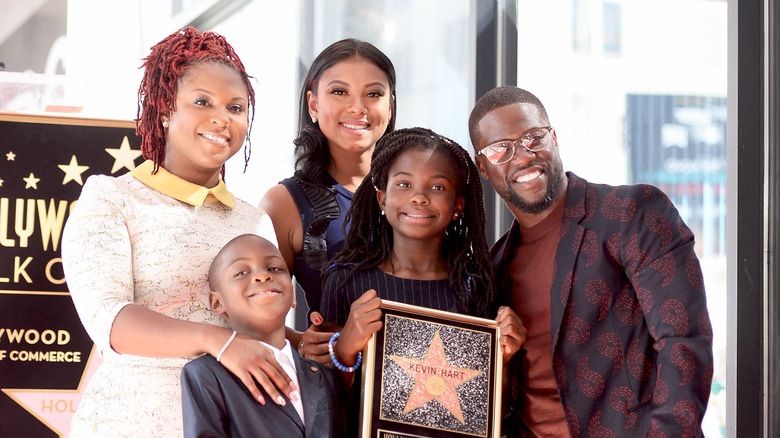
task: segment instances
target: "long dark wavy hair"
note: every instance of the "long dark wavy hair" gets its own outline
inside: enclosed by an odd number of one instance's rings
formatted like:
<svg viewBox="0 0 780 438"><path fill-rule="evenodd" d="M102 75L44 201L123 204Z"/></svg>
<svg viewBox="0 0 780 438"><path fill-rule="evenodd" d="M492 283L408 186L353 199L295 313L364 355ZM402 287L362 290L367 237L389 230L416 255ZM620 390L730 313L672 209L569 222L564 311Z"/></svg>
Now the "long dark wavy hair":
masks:
<svg viewBox="0 0 780 438"><path fill-rule="evenodd" d="M142 137L141 148L144 158L154 161L154 173L165 159L166 134L162 124L161 115L168 115L175 110L175 100L178 82L191 66L203 63L214 62L234 69L242 78L249 97L249 124L244 151L245 161L245 170L251 153L251 143L249 139L254 115L255 95L250 79L241 60L224 37L214 32L201 32L192 26L173 33L153 46L150 53L143 61L144 74L138 92L138 105L136 123L136 133Z"/></svg>
<svg viewBox="0 0 780 438"><path fill-rule="evenodd" d="M312 63L303 82L299 100L298 137L294 140L295 148L295 164L296 176L307 182L321 184L330 160L330 153L327 139L320 129L317 123L312 122L309 113L307 91L317 92L317 85L321 76L326 70L339 62L356 58L362 58L372 63L385 73L390 86L391 116L385 134L394 131L396 116L396 77L394 67L389 58L381 51L370 43L350 38L333 43L319 54Z"/></svg>
<svg viewBox="0 0 780 438"><path fill-rule="evenodd" d="M348 267L351 271L345 278L344 283L357 271L376 267L385 260L392 261L390 257L393 244L393 229L381 212L376 195L377 190L386 190L389 170L401 154L410 150L427 150L438 151L448 156L457 176L457 194L465 197L464 212L446 228L441 251L449 266L449 284L454 290L463 307L472 315L486 317L495 298L494 277L484 231L485 213L479 172L466 150L457 143L428 129L422 128L406 128L387 134L378 141L372 155L370 172L355 192L346 220L352 224L344 242L344 247L335 257L324 273L323 284L334 268Z"/></svg>

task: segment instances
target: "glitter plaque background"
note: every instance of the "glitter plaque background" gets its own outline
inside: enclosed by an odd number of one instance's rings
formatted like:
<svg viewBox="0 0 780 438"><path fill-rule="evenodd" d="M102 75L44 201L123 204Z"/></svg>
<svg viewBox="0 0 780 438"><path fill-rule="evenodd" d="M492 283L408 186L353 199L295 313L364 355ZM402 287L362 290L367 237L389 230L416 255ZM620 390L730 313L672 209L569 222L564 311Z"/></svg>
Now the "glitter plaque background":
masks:
<svg viewBox="0 0 780 438"><path fill-rule="evenodd" d="M489 397L490 359L493 353L490 333L409 318L395 316L387 314L385 319L384 338L384 354L382 362L382 379L380 419L479 436L487 436L490 417L489 406ZM464 423L454 416L440 401L435 398L405 414L403 412L415 384L415 379L390 357L392 355L415 359L425 359L437 329L441 338L448 366L481 371L479 375L457 387L456 392L462 411Z"/></svg>

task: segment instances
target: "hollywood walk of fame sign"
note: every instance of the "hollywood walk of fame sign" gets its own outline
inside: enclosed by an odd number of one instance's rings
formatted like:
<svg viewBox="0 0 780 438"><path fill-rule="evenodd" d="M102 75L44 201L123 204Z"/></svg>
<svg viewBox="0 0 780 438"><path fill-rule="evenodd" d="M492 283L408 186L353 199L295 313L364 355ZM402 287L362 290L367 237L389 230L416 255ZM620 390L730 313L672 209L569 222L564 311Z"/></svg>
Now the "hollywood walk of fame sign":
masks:
<svg viewBox="0 0 780 438"><path fill-rule="evenodd" d="M364 353L361 429L363 438L470 437L500 437L500 412L502 363L497 321L489 320L382 300L383 328L372 337Z"/></svg>
<svg viewBox="0 0 780 438"><path fill-rule="evenodd" d="M77 406L88 380L102 360L93 351L93 343L82 326L68 291L60 256L62 230L87 178L95 174L119 175L133 169L142 160L133 122L0 113L0 436L45 437L68 436L71 417Z"/></svg>

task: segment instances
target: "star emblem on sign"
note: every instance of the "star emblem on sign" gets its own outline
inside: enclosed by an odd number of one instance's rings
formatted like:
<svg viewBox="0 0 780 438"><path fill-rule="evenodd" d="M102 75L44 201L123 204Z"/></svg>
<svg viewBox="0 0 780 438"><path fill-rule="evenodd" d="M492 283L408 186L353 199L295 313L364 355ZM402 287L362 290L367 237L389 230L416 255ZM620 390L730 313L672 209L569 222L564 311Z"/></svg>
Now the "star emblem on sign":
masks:
<svg viewBox="0 0 780 438"><path fill-rule="evenodd" d="M135 159L142 155L142 151L131 149L129 141L127 136L124 137L119 148L105 148L105 151L115 159L111 171L111 175L124 168L125 168L131 171L135 169Z"/></svg>
<svg viewBox="0 0 780 438"><path fill-rule="evenodd" d="M65 165L57 165L65 173L62 184L63 185L67 184L70 181L74 181L83 186L82 173L86 171L90 166L79 165L76 156L73 154L69 164Z"/></svg>
<svg viewBox="0 0 780 438"><path fill-rule="evenodd" d="M460 400L457 393L456 388L482 374L482 371L452 366L448 364L440 334L438 329L435 333L424 359L416 359L392 355L388 356L410 376L415 379L415 383L405 406L403 413L407 413L434 400L438 402L463 424L465 423Z"/></svg>

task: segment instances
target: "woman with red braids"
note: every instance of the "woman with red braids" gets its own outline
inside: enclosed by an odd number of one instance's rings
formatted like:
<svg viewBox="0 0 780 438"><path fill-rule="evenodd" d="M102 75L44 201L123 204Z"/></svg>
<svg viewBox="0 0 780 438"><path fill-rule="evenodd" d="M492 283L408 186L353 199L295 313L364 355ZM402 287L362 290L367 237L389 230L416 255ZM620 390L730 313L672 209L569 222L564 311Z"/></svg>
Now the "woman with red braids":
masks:
<svg viewBox="0 0 780 438"><path fill-rule="evenodd" d="M218 250L235 236L251 232L276 242L272 224L265 212L240 200L227 191L223 179L225 162L246 143L245 160L250 156L249 133L255 102L254 92L243 64L223 36L188 28L172 34L154 46L143 64L144 76L140 86L137 131L142 137L142 152L147 161L121 177L90 176L64 230L62 258L70 292L80 317L104 361L88 385L72 423L71 436L180 436L182 432L180 377L182 366L197 355L209 353L242 380L257 401L284 404L300 395L270 351L255 341L231 331L223 318L215 317L209 309L207 271Z"/></svg>

